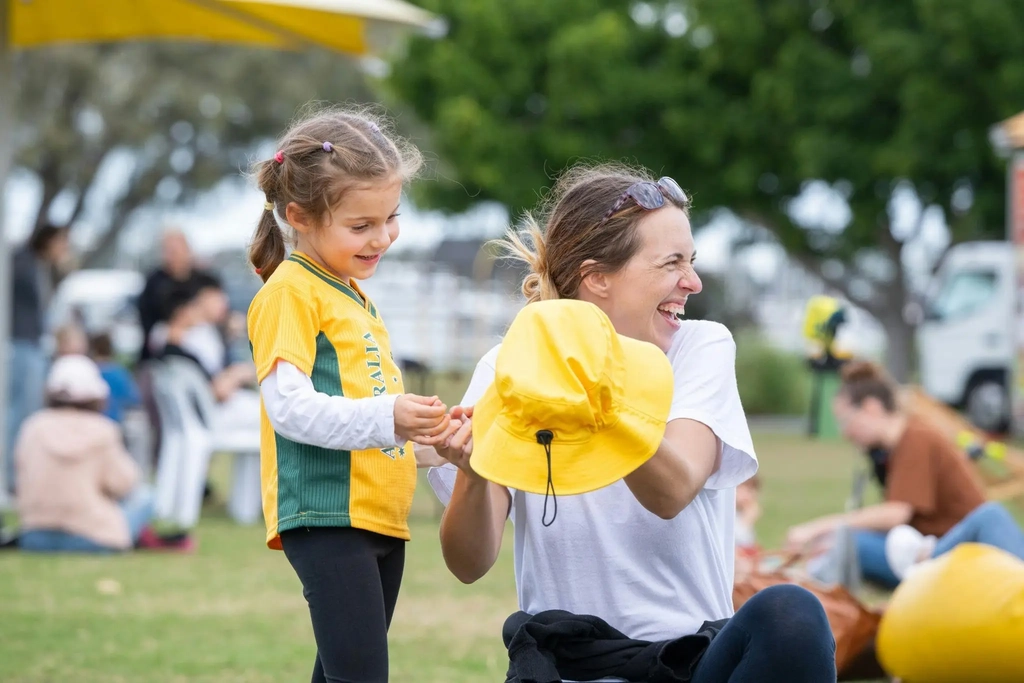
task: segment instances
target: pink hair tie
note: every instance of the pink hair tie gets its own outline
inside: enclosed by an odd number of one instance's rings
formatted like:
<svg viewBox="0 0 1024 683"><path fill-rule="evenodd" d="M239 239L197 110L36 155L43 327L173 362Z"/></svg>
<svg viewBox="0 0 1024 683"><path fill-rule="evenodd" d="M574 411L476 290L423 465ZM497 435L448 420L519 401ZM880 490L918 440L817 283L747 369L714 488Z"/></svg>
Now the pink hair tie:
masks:
<svg viewBox="0 0 1024 683"><path fill-rule="evenodd" d="M333 148L333 144L328 141L324 141L322 146L323 150L328 153L332 152Z"/></svg>
<svg viewBox="0 0 1024 683"><path fill-rule="evenodd" d="M282 164L284 159L284 155L282 151L277 151L275 155L274 154L274 159L278 164Z"/></svg>

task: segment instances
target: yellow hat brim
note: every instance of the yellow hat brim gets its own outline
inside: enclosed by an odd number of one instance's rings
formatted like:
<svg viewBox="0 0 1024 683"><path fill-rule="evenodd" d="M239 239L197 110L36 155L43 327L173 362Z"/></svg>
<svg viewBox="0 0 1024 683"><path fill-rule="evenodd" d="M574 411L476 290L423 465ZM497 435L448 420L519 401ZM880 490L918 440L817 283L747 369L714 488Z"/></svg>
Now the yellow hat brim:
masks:
<svg viewBox="0 0 1024 683"><path fill-rule="evenodd" d="M632 473L654 455L663 438L673 395L673 376L671 366L664 352L652 344L620 336L625 362L623 397L616 422L594 432L584 441L561 441L556 428L551 449L551 478L556 495L577 495L605 487ZM547 488L548 472L545 450L535 437L528 440L516 435L511 416L504 412L496 386L492 384L473 408L473 451L470 461L471 468L485 479L500 485L530 493L544 494Z"/></svg>

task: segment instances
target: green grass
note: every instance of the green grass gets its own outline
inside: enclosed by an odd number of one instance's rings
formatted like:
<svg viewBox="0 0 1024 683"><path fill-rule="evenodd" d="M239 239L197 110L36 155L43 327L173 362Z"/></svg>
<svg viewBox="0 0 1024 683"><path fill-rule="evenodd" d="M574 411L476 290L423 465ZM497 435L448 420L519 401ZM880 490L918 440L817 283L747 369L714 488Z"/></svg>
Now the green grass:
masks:
<svg viewBox="0 0 1024 683"><path fill-rule="evenodd" d="M118 682L263 683L307 680L314 656L313 639L300 586L282 554L264 549L262 527L239 528L212 510L199 529L200 549L192 556L145 554L99 558L0 553L0 681L33 683L72 680L82 683ZM493 571L476 585L463 586L447 572L438 549L436 507L428 487L421 481L414 507L413 534L402 592L391 633L392 681L464 683L503 680L506 660L499 634L503 620L516 606L510 542ZM808 441L794 435L758 434L755 441L762 463L764 518L759 528L762 542L777 545L789 524L842 508L857 457L846 446ZM217 463L217 477L223 474L224 462Z"/></svg>

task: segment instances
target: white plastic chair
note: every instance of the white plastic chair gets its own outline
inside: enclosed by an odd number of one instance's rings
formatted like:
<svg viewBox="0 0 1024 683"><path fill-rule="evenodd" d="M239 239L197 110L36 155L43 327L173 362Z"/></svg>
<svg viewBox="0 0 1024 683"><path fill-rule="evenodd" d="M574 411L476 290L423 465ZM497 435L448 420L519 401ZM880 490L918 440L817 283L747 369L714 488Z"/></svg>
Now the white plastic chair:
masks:
<svg viewBox="0 0 1024 683"><path fill-rule="evenodd" d="M181 369L177 363L165 362L153 367L153 394L160 420L161 438L154 490L154 510L156 518L184 530L193 528L199 519L203 493L210 456L212 452L208 431L197 419L194 399L189 395L187 383L180 381L178 373Z"/></svg>
<svg viewBox="0 0 1024 683"><path fill-rule="evenodd" d="M202 495L211 455L217 451L234 455L232 483L228 504L228 513L237 523L254 524L261 516L260 458L260 435L255 414L249 429L221 425L221 412L206 377L192 361L172 357L164 360L154 383L154 392L161 415L163 435L157 478L156 510L158 518L167 519L184 528L191 528L198 520L202 504ZM258 403L252 409L258 411Z"/></svg>

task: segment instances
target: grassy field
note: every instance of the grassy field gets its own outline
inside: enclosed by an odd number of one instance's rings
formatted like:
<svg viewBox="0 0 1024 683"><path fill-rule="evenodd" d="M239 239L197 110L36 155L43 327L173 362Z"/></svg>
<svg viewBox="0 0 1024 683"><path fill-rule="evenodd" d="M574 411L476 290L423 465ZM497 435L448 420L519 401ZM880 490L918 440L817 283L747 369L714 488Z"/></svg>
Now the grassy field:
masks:
<svg viewBox="0 0 1024 683"><path fill-rule="evenodd" d="M141 554L107 558L26 556L15 552L0 552L0 681L26 683L72 680L82 683L128 682L255 683L307 680L315 652L306 608L298 582L281 553L264 549L262 528L238 528L212 509L199 528L200 550L193 556ZM437 539L436 506L427 486L421 482L415 505L414 538L409 548L406 576L391 635L392 681L461 683L502 681L507 659L500 640L500 626L516 604L510 543L492 573L473 586L464 586L448 574L440 555ZM765 516L758 532L769 547L779 542L790 523L842 508L857 459L845 446L812 442L796 436L764 432L754 437L762 463Z"/></svg>

